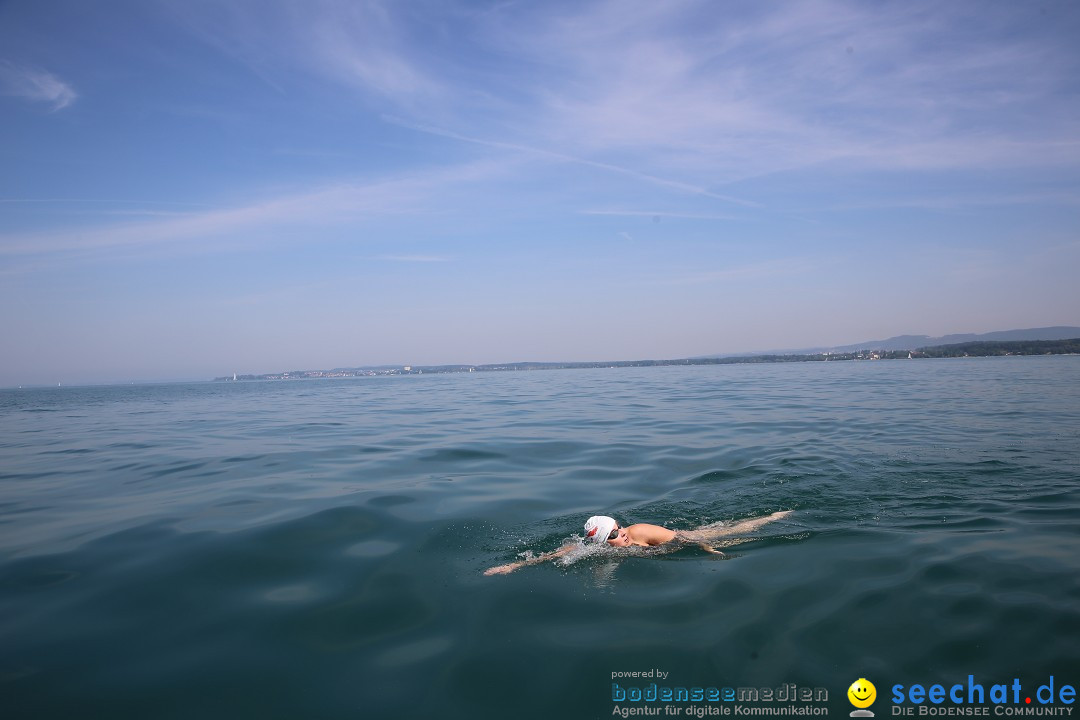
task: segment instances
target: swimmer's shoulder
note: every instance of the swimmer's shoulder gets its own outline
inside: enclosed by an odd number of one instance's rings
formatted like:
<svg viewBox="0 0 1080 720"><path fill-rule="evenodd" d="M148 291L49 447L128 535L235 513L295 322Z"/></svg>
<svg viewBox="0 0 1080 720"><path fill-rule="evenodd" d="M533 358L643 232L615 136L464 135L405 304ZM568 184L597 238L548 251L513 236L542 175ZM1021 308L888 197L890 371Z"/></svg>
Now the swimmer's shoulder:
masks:
<svg viewBox="0 0 1080 720"><path fill-rule="evenodd" d="M639 523L627 527L627 532L634 544L650 546L657 545L669 542L676 538L675 532L661 526L644 523Z"/></svg>

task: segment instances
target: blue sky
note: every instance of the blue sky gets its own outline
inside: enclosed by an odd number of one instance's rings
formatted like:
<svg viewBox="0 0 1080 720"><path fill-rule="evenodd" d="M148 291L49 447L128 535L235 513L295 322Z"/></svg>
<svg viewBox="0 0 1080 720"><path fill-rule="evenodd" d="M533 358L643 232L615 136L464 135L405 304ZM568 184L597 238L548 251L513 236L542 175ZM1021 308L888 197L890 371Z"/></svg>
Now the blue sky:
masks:
<svg viewBox="0 0 1080 720"><path fill-rule="evenodd" d="M10 0L0 5L0 385L155 380L354 365L665 358L855 342L905 333L936 334L1080 323L1080 7L1074 2L421 2L122 0L104 3Z"/></svg>

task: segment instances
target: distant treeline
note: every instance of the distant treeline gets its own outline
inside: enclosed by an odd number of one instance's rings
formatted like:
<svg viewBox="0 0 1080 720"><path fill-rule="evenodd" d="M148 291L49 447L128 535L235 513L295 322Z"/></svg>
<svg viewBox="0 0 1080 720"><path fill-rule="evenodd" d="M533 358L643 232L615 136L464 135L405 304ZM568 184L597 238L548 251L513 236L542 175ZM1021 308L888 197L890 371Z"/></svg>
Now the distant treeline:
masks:
<svg viewBox="0 0 1080 720"><path fill-rule="evenodd" d="M919 357L939 358L1026 355L1069 354L1080 354L1080 338L1076 339L1032 341L972 342L923 348L917 350Z"/></svg>
<svg viewBox="0 0 1080 720"><path fill-rule="evenodd" d="M563 369L583 369L693 365L712 365L869 360L1039 355L1080 354L1080 338L1066 340L1030 341L971 342L899 351L881 351L869 349L855 352L804 354L775 354L712 358L594 362L570 362L554 363L530 362L478 365L419 366L370 369L339 369L331 371L299 371L270 375L237 375L236 380L276 380L384 375L517 371ZM218 377L215 381L232 381L232 377Z"/></svg>

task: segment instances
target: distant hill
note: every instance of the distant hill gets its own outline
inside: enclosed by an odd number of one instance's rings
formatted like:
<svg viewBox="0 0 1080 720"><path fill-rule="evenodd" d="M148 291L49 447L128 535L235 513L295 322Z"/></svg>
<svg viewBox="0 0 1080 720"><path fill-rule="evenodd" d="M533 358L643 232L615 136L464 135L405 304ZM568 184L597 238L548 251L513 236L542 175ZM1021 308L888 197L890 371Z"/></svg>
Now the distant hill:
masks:
<svg viewBox="0 0 1080 720"><path fill-rule="evenodd" d="M337 368L333 370L299 370L273 374L224 376L215 378L214 382L239 381L284 381L306 379L323 379L366 376L518 371L703 365L880 360L1036 355L1080 355L1080 328L1059 327L989 333L981 335L953 335L936 338L925 336L902 336L883 341L872 341L868 344L800 351L775 351L770 354L751 354L660 360L630 360L599 362L519 362L479 365L402 366L380 366L376 368ZM973 337L979 340L956 343L947 340ZM1044 338L1050 335L1057 339L1031 339L1032 334Z"/></svg>
<svg viewBox="0 0 1080 720"><path fill-rule="evenodd" d="M819 347L768 351L773 354L810 354L828 352L844 353L863 351L901 351L971 342L1028 341L1035 340L1059 340L1080 338L1080 327L1070 326L1056 326L1052 327L999 331L982 334L953 334L940 337L933 337L925 335L903 335L881 340L874 340L843 346L823 346ZM718 354L703 357L723 357ZM760 353L741 353L738 355L748 355Z"/></svg>
<svg viewBox="0 0 1080 720"><path fill-rule="evenodd" d="M1080 327L1064 326L1000 331L981 334L954 334L938 337L907 335L853 345L827 349L845 352L863 349L886 350L911 350L922 348L972 342L1024 341L1037 340L1060 340L1080 337Z"/></svg>

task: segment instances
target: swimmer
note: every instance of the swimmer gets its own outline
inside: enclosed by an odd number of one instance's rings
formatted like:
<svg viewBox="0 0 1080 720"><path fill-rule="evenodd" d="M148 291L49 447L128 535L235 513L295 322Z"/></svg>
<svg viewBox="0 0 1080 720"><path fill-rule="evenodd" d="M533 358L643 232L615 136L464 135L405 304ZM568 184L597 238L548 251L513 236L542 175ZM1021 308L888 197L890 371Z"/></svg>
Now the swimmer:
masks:
<svg viewBox="0 0 1080 720"><path fill-rule="evenodd" d="M612 547L649 547L667 544L695 544L713 554L724 555L713 546L722 538L749 533L768 523L788 516L792 510L775 512L767 516L745 520L731 526L710 524L694 530L674 531L657 525L641 523L623 527L613 518L606 516L592 516L585 524L586 540L598 543L603 542ZM558 549L519 561L493 567L485 571L484 575L507 574L525 566L537 564L562 557L576 548L577 544L568 544ZM728 540L724 546L736 543Z"/></svg>

